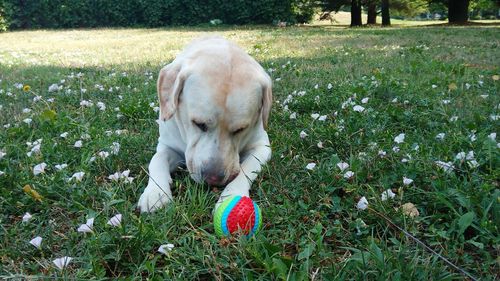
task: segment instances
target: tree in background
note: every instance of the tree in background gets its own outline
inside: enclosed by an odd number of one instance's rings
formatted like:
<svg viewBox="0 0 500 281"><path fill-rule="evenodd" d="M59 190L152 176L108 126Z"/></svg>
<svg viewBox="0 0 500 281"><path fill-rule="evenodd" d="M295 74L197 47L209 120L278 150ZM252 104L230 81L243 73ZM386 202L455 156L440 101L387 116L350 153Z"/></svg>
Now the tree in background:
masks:
<svg viewBox="0 0 500 281"><path fill-rule="evenodd" d="M436 4L442 4L447 7L448 17L448 22L451 24L463 24L468 22L469 18L469 10L471 7L475 8L490 9L494 7L498 8L500 5L500 0L429 0L429 5Z"/></svg>
<svg viewBox="0 0 500 281"><path fill-rule="evenodd" d="M353 27L358 26L362 26L362 5L361 0L352 0L351 3L351 22L350 26Z"/></svg>

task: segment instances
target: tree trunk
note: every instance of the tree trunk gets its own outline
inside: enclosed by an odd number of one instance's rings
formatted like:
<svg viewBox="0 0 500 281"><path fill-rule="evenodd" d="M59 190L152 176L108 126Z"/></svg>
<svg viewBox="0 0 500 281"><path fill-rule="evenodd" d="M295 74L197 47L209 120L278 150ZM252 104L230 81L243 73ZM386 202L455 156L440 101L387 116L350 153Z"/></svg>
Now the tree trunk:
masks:
<svg viewBox="0 0 500 281"><path fill-rule="evenodd" d="M367 20L367 24L376 24L377 11L376 10L376 4L374 1L370 1L368 4L368 11L367 9L368 15Z"/></svg>
<svg viewBox="0 0 500 281"><path fill-rule="evenodd" d="M469 0L455 0L451 1L452 0L448 1L448 19L449 23L458 23L456 24L466 23L468 20Z"/></svg>
<svg viewBox="0 0 500 281"><path fill-rule="evenodd" d="M390 18L390 14L389 7L390 5L389 0L382 0L381 8L382 12L382 26L387 26L391 25Z"/></svg>
<svg viewBox="0 0 500 281"><path fill-rule="evenodd" d="M361 1L359 0L352 0L351 3L351 22L350 26L352 27L357 26L361 26L362 24L362 19L361 14L362 16L361 10L362 6L361 5Z"/></svg>

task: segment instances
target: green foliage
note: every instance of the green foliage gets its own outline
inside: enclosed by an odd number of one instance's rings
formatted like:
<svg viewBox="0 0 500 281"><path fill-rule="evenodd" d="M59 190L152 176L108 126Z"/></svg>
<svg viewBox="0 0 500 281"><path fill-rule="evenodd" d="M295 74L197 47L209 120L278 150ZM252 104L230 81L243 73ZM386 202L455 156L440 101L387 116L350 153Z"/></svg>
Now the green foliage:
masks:
<svg viewBox="0 0 500 281"><path fill-rule="evenodd" d="M301 22L311 21L314 10L309 0L289 0L285 1L273 0L259 0L255 1L243 0L230 1L214 0L196 0L192 1L170 0L87 0L79 1L57 0L24 1L16 0L4 0L4 7L11 29L42 28L109 27L145 26L156 27L170 25L190 25L205 24L214 19L221 19L224 24L268 24L274 21ZM0 30L7 27L6 20L2 12L0 4Z"/></svg>

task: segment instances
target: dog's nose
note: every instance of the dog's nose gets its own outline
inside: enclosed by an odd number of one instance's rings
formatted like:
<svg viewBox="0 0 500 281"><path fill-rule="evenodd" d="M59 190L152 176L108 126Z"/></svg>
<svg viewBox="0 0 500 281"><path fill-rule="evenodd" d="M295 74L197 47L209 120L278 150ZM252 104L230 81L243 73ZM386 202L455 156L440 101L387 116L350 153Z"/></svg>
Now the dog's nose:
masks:
<svg viewBox="0 0 500 281"><path fill-rule="evenodd" d="M222 172L215 172L206 171L202 172L204 179L209 185L220 186L224 186L228 184L230 182L235 179L238 174L238 173L230 175L228 179L226 180L225 181L226 175Z"/></svg>

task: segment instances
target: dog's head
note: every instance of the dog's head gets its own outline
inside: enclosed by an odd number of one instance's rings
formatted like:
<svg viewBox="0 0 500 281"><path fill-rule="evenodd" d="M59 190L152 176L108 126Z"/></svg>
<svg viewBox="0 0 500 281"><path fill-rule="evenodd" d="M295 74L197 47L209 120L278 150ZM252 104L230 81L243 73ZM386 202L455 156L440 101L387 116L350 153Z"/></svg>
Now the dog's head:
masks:
<svg viewBox="0 0 500 281"><path fill-rule="evenodd" d="M259 131L266 127L272 102L272 83L270 78L258 63L237 47L232 45L197 50L190 55L179 58L161 70L159 76L157 86L160 105L160 120L165 121L174 117L186 145L185 157L187 166L192 178L198 182L205 181L212 185L225 185L236 177L240 170L240 155L243 149Z"/></svg>

